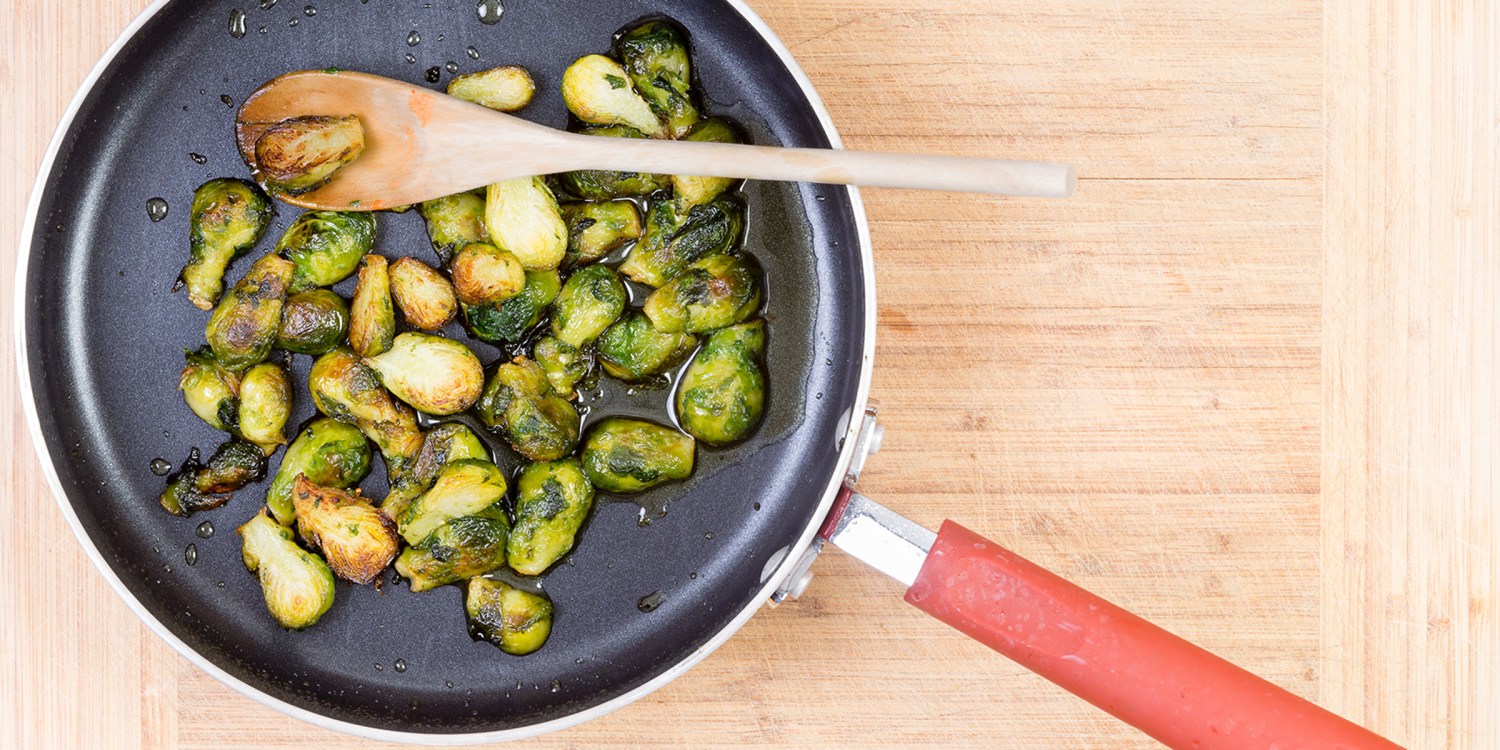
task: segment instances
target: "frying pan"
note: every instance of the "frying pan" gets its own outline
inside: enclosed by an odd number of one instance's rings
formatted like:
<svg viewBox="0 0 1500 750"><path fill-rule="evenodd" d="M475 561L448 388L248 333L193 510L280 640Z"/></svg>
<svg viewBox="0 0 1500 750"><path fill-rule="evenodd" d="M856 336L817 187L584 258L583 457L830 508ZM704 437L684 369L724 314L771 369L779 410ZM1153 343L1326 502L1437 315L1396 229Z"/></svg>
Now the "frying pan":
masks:
<svg viewBox="0 0 1500 750"><path fill-rule="evenodd" d="M770 31L739 0L563 0L513 4L495 25L479 23L472 0L395 3L283 3L264 10L242 0L160 0L135 20L97 66L59 128L33 194L17 278L18 357L29 425L63 513L103 575L146 624L193 663L255 700L325 727L382 739L440 744L519 738L569 726L622 706L674 678L726 640L764 602L796 594L816 553L828 539L911 585L907 600L1172 745L1252 746L1276 731L1305 745L1379 746L1383 741L1155 628L950 523L935 536L855 492L851 482L881 434L867 406L874 338L873 276L868 234L858 194L854 189L794 184L750 183L747 245L768 276L769 394L766 421L750 441L727 450L703 450L692 480L655 490L634 502L600 502L573 553L540 582L557 606L552 636L542 651L517 659L469 638L457 587L416 594L389 581L381 588L340 584L333 608L307 632L287 632L267 616L256 579L244 570L234 529L258 510L263 484L242 490L228 506L187 520L166 515L155 502L164 481L149 470L154 459L181 460L191 445L211 450L222 438L183 407L175 386L183 350L200 345L205 315L169 291L186 252L188 204L194 187L211 177L246 174L230 135L236 105L259 84L289 70L335 66L442 86L452 75L502 64L524 64L543 85L524 116L557 128L566 123L555 81L573 58L605 48L613 32L645 15L668 14L689 29L706 109L738 119L758 144L837 148L838 137L811 86ZM607 385L587 399L587 421L618 414L660 417L666 393ZM431 253L419 217L382 214L377 249L390 256ZM164 220L148 219L147 201L157 197L171 206ZM498 463L513 470L520 460L503 445L493 445ZM268 235L277 236L299 212L284 207ZM315 413L303 385L293 423ZM379 497L386 481L378 466L364 486ZM487 364L510 356L497 348L475 344ZM309 358L292 360L296 382L305 384Z"/></svg>

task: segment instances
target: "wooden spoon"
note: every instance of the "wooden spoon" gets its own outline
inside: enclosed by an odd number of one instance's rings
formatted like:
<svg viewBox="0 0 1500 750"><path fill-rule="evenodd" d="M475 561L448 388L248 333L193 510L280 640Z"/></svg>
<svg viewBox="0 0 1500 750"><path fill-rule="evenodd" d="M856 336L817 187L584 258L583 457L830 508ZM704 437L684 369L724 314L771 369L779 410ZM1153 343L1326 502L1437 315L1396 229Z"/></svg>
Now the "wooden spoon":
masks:
<svg viewBox="0 0 1500 750"><path fill-rule="evenodd" d="M358 115L365 130L365 149L355 161L336 172L330 182L312 192L282 199L305 208L333 210L374 210L417 203L512 178L586 169L961 191L1037 197L1067 197L1074 193L1076 177L1072 166L1036 162L709 143L595 137L559 131L418 86L370 74L332 70L290 72L267 83L245 100L237 115L235 139L248 165L255 166L255 141L267 127L290 117Z"/></svg>

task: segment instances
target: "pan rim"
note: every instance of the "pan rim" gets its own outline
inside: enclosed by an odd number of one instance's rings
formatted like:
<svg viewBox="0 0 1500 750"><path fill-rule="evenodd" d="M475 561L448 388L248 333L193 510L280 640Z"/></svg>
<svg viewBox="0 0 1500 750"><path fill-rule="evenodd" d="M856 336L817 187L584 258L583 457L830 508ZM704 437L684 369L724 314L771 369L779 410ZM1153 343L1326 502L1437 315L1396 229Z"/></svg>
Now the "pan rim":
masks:
<svg viewBox="0 0 1500 750"><path fill-rule="evenodd" d="M18 249L13 292L13 335L16 367L26 426L48 487L62 515L92 563L122 602L156 635L196 667L253 701L318 727L368 739L436 746L454 746L525 739L569 728L618 710L666 685L712 653L754 616L796 567L832 505L857 448L857 437L869 398L875 350L876 318L874 265L869 226L859 190L852 186L829 186L847 192L858 240L865 302L862 356L856 391L842 437L838 461L817 508L795 542L749 603L700 647L647 682L619 696L569 715L530 725L497 731L446 733L409 732L377 728L333 718L284 701L235 677L185 643L161 622L125 586L82 525L63 486L41 428L28 357L26 285L41 201L63 142L89 93L120 52L171 0L155 0L120 31L85 77L58 123L41 162L28 201ZM806 98L832 148L842 148L842 141L825 105L785 44L743 0L722 0L754 28L786 68Z"/></svg>

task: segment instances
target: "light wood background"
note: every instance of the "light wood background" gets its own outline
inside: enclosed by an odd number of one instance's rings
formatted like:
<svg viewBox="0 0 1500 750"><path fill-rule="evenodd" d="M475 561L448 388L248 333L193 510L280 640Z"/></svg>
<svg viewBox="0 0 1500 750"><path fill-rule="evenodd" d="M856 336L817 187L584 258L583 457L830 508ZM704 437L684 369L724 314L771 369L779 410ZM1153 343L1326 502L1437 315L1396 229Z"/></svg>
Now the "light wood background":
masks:
<svg viewBox="0 0 1500 750"><path fill-rule="evenodd" d="M949 515L1268 678L1415 748L1500 746L1500 568L1496 462L1500 441L1500 103L1500 14L1491 0L948 0L752 0L805 66L850 146L1073 161L1084 176L1076 200L1047 202L885 191L867 193L881 294L875 387L889 430L885 452L870 463L863 491L930 525ZM801 601L764 613L693 672L627 710L527 746L750 746L1112 748L1150 746L1144 737L906 607L896 585L834 551ZM365 746L260 708L198 672L141 627L85 560L44 487L20 418L10 345L0 349L0 644L0 746L7 748L348 748ZM25 198L51 132L85 72L145 0L3 0L0 4L0 254L8 289Z"/></svg>

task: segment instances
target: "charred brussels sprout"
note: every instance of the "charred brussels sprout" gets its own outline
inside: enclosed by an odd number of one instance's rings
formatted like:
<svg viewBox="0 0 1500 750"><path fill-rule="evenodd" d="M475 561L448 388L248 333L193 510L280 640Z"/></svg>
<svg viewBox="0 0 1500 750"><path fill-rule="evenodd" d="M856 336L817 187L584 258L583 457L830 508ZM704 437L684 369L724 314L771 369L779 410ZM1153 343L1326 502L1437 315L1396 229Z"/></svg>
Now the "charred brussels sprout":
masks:
<svg viewBox="0 0 1500 750"><path fill-rule="evenodd" d="M511 112L525 107L531 100L535 92L535 85L528 71L523 67L510 65L458 76L451 81L447 88L448 95L502 112Z"/></svg>
<svg viewBox="0 0 1500 750"><path fill-rule="evenodd" d="M396 560L395 566L398 573L410 580L412 592L420 592L480 575L504 566L509 524L503 511L497 506L475 515L453 518L440 526L420 542L407 548Z"/></svg>
<svg viewBox="0 0 1500 750"><path fill-rule="evenodd" d="M760 303L760 270L753 258L716 254L692 264L681 274L647 298L643 310L657 328L664 331L706 332L743 321L755 312Z"/></svg>
<svg viewBox="0 0 1500 750"><path fill-rule="evenodd" d="M556 268L563 260L567 247L567 228L555 197L541 177L511 179L489 185L486 193L485 224L487 233L493 245L514 255L527 271L541 271Z"/></svg>
<svg viewBox="0 0 1500 750"><path fill-rule="evenodd" d="M569 193L586 200L600 201L626 197L646 196L671 186L671 177L662 174L595 170L582 170L565 173L561 176L561 184ZM643 139L648 137L635 129L623 126L583 128L579 133L593 136Z"/></svg>
<svg viewBox="0 0 1500 750"><path fill-rule="evenodd" d="M361 356L376 356L389 349L395 334L395 319L389 279L388 263L383 256L372 254L365 256L354 293L350 316L348 337L353 350Z"/></svg>
<svg viewBox="0 0 1500 750"><path fill-rule="evenodd" d="M500 365L492 376L478 403L478 416L486 426L503 432L515 450L532 461L547 461L559 459L571 453L578 440L579 414L572 404L552 389L545 373L536 363L523 357L517 357L511 362Z"/></svg>
<svg viewBox="0 0 1500 750"><path fill-rule="evenodd" d="M447 263L456 250L468 244L488 241L484 223L485 199L473 193L460 193L420 203L419 210L425 221L429 237L435 251L442 262Z"/></svg>
<svg viewBox="0 0 1500 750"><path fill-rule="evenodd" d="M453 320L457 313L457 302L452 284L434 269L415 258L403 257L390 264L388 271L390 291L396 306L400 309L406 321L415 328L431 331L439 330Z"/></svg>
<svg viewBox="0 0 1500 750"><path fill-rule="evenodd" d="M296 272L292 284L292 292L299 292L335 284L353 273L362 257L369 253L373 247L376 230L376 216L370 212L309 211L301 215L286 231L277 244L277 251L295 264Z"/></svg>
<svg viewBox="0 0 1500 750"><path fill-rule="evenodd" d="M761 421L764 410L766 379L761 365L765 344L765 325L763 320L755 320L716 331L709 336L703 348L686 370L680 382L675 401L679 421L685 431L708 445L722 446L745 439Z"/></svg>
<svg viewBox="0 0 1500 750"><path fill-rule="evenodd" d="M422 412L437 415L455 414L468 408L477 400L484 386L483 368L477 357L462 343L442 337L418 333L403 333L395 338L390 350L364 361L379 377L382 384L398 398Z"/></svg>
<svg viewBox="0 0 1500 750"><path fill-rule="evenodd" d="M696 441L691 437L655 423L635 419L614 417L602 420L591 429L582 452L582 466L588 478L597 489L616 494L634 494L667 482L684 479L692 474Z"/></svg>
<svg viewBox="0 0 1500 750"><path fill-rule="evenodd" d="M407 473L392 484L391 489L381 506L381 510L393 519L400 519L410 506L411 502L431 488L442 468L450 462L465 459L480 459L488 461L491 457L486 447L468 427L457 423L447 423L438 426L425 434L422 447Z"/></svg>
<svg viewBox="0 0 1500 750"><path fill-rule="evenodd" d="M527 272L525 286L519 294L496 305L476 306L462 305L466 321L473 335L488 342L520 342L530 329L538 325L545 310L556 299L561 287L561 278L556 270L539 272Z"/></svg>
<svg viewBox="0 0 1500 750"><path fill-rule="evenodd" d="M290 380L285 370L279 364L263 363L253 367L244 374L240 386L239 435L244 439L258 445L268 456L286 442L284 430L292 407L292 392Z"/></svg>
<svg viewBox="0 0 1500 750"><path fill-rule="evenodd" d="M550 336L541 339L535 344L533 353L536 363L542 368L552 388L565 399L572 399L576 396L575 387L580 381L587 376L592 364L592 360L588 353Z"/></svg>
<svg viewBox="0 0 1500 750"><path fill-rule="evenodd" d="M189 456L176 473L169 477L166 488L159 498L161 505L172 514L185 517L199 511L220 507L230 499L230 494L265 475L265 456L258 446L238 440L230 440L220 446L206 464L202 464L196 447L190 451Z"/></svg>
<svg viewBox="0 0 1500 750"><path fill-rule="evenodd" d="M458 299L466 305L476 306L493 305L514 297L523 290L527 282L527 275L520 261L514 254L485 243L471 243L462 247L451 259L450 272Z"/></svg>
<svg viewBox="0 0 1500 750"><path fill-rule="evenodd" d="M636 90L665 125L672 138L681 138L699 119L698 109L693 103L690 90L691 80L690 58L685 35L673 23L655 20L643 23L622 33L616 41L615 51Z"/></svg>
<svg viewBox="0 0 1500 750"><path fill-rule="evenodd" d="M569 227L569 239L566 260L567 265L579 265L595 262L627 241L640 237L642 230L641 216L634 203L623 200L571 204L563 207L564 215Z"/></svg>
<svg viewBox="0 0 1500 750"><path fill-rule="evenodd" d="M298 531L304 540L321 551L331 569L340 577L358 584L369 584L395 559L399 546L395 524L358 493L317 485L300 475L292 486Z"/></svg>
<svg viewBox="0 0 1500 750"><path fill-rule="evenodd" d="M568 278L554 303L552 333L556 338L574 347L582 347L594 340L623 313L626 302L626 292L622 281L613 269L602 265L592 265L581 269Z"/></svg>
<svg viewBox="0 0 1500 750"><path fill-rule="evenodd" d="M404 474L421 449L423 436L410 409L395 402L388 391L381 386L377 375L348 349L337 348L315 361L309 375L309 387L314 403L321 412L340 421L353 424L379 448L386 462L388 475L394 481Z"/></svg>
<svg viewBox="0 0 1500 750"><path fill-rule="evenodd" d="M745 210L743 204L735 198L727 196L708 204L679 210L671 200L657 200L648 209L644 234L619 268L620 273L635 281L655 287L661 287L676 277L689 265L710 256L727 253L735 247L743 231Z"/></svg>
<svg viewBox="0 0 1500 750"><path fill-rule="evenodd" d="M503 500L508 489L504 474L491 462L481 459L452 460L442 467L430 489L416 499L398 520L400 534L411 544L418 544L451 519L478 514Z"/></svg>
<svg viewBox="0 0 1500 750"><path fill-rule="evenodd" d="M174 515L185 517L190 516L195 512L217 508L228 502L230 495L226 493L204 494L197 489L197 475L204 470L198 448L192 448L179 470L168 478L166 487L159 497L159 502L165 510Z"/></svg>
<svg viewBox="0 0 1500 750"><path fill-rule="evenodd" d="M327 289L317 289L289 296L283 306L281 321L275 347L288 351L316 356L327 352L343 341L349 330L349 304L342 297Z"/></svg>
<svg viewBox="0 0 1500 750"><path fill-rule="evenodd" d="M640 381L662 373L685 358L698 343L692 334L679 333L667 333L657 330L643 314L631 310L602 334L597 343L599 359L606 373L621 380Z"/></svg>
<svg viewBox="0 0 1500 750"><path fill-rule="evenodd" d="M275 213L266 195L254 184L234 178L217 178L204 183L195 191L190 210L190 257L179 278L179 283L186 287L190 301L200 309L209 310L218 302L224 287L224 275L231 261L248 251L261 237Z"/></svg>
<svg viewBox="0 0 1500 750"><path fill-rule="evenodd" d="M185 401L192 411L206 423L215 429L233 433L238 430L239 396L240 377L217 363L210 348L203 347L198 350L186 352L186 365L180 375L179 386Z"/></svg>
<svg viewBox="0 0 1500 750"><path fill-rule="evenodd" d="M357 116L340 117L314 116L292 118L273 125L265 130L255 143L256 175L273 191L295 196L314 190L327 182L336 171L357 159L365 145L363 128Z"/></svg>
<svg viewBox="0 0 1500 750"><path fill-rule="evenodd" d="M561 85L564 101L569 111L584 122L599 125L621 125L633 128L651 137L663 137L666 132L646 102L634 89L627 73L617 62L601 55L588 55L577 60L564 72Z"/></svg>
<svg viewBox="0 0 1500 750"><path fill-rule="evenodd" d="M475 577L468 581L465 605L473 634L492 643L506 653L519 656L529 654L540 648L549 637L553 613L552 603L545 596L515 588L496 580Z"/></svg>
<svg viewBox="0 0 1500 750"><path fill-rule="evenodd" d="M369 471L371 460L370 444L357 427L322 416L308 424L293 441L283 455L280 466L270 485L266 499L267 506L278 522L290 525L296 518L292 489L297 476L304 476L316 485L346 489L355 486Z"/></svg>
<svg viewBox="0 0 1500 750"><path fill-rule="evenodd" d="M256 261L246 274L220 302L209 319L206 330L206 338L219 364L231 370L240 371L265 360L276 341L284 302L293 274L293 264L274 255L267 255Z"/></svg>
<svg viewBox="0 0 1500 750"><path fill-rule="evenodd" d="M267 608L278 623L287 628L299 629L314 625L333 603L335 584L332 570L320 557L303 549L295 543L291 530L277 523L264 513L260 513L237 530L242 539L242 559L247 569L258 575Z"/></svg>
<svg viewBox="0 0 1500 750"><path fill-rule="evenodd" d="M539 575L573 549L576 535L586 519L593 502L593 489L577 460L570 458L558 461L528 464L522 471L517 482L517 496L514 516L515 522L507 544L507 556L510 567L524 575Z"/></svg>
<svg viewBox="0 0 1500 750"><path fill-rule="evenodd" d="M713 200L736 183L738 179L718 177L673 175L672 180L677 197L684 206L700 205ZM726 120L716 118L697 123L682 139L687 141L719 143L744 143L745 140L736 126Z"/></svg>

